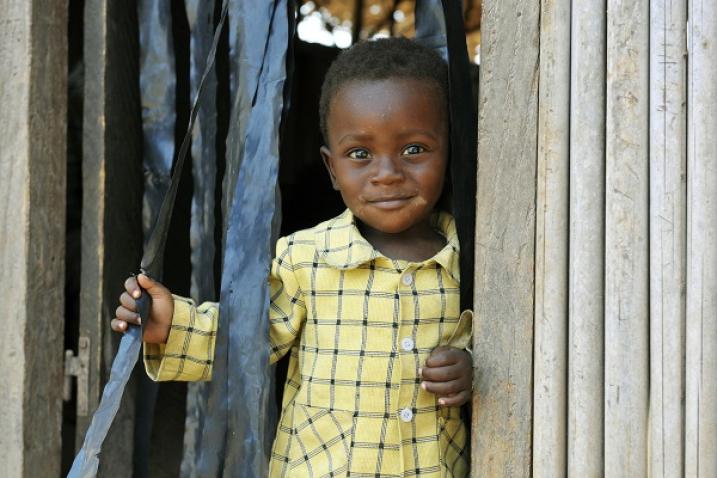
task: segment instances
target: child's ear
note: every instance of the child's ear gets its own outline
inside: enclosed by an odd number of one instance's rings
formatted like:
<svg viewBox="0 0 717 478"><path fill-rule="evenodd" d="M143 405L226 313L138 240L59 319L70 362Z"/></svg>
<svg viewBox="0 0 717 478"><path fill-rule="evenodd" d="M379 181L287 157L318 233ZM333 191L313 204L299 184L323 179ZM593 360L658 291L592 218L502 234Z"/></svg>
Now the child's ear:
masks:
<svg viewBox="0 0 717 478"><path fill-rule="evenodd" d="M332 156L331 152L328 147L324 145L320 149L320 153L322 157L323 162L329 174L333 189L338 191L339 187L332 167Z"/></svg>

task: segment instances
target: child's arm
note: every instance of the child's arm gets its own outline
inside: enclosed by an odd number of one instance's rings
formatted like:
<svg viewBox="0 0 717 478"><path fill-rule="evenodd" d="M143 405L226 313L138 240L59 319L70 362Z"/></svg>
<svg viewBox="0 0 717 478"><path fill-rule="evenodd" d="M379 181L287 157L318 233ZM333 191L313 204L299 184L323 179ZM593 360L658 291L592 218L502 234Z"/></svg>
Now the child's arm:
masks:
<svg viewBox="0 0 717 478"><path fill-rule="evenodd" d="M125 283L126 292L121 295L120 300L121 305L116 310L116 317L111 324L112 330L124 333L131 324L140 325L135 301L140 295L139 283L152 298L152 304L149 320L146 324L143 337L145 369L150 378L156 381L176 380L181 381L198 381L211 379L218 311L217 304L208 302L197 307L190 299L174 296L161 284L143 275L139 275L136 280L131 276Z"/></svg>
<svg viewBox="0 0 717 478"><path fill-rule="evenodd" d="M422 388L437 395L439 405L455 407L463 405L471 399L473 374L472 357L466 350L445 346L440 346L433 350L420 372L422 380Z"/></svg>

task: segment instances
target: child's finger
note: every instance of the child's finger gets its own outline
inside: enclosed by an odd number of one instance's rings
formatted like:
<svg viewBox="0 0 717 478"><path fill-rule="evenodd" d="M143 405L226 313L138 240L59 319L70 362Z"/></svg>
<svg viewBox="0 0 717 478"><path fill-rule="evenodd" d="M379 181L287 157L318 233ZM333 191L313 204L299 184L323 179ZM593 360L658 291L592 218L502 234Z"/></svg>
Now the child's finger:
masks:
<svg viewBox="0 0 717 478"><path fill-rule="evenodd" d="M116 319L112 319L110 324L113 331L122 333L126 332L128 325L125 321L115 318Z"/></svg>
<svg viewBox="0 0 717 478"><path fill-rule="evenodd" d="M136 278L133 276L129 276L125 281L124 285L125 289L132 297L136 299L140 297L141 291L139 287Z"/></svg>
<svg viewBox="0 0 717 478"><path fill-rule="evenodd" d="M433 367L437 367L466 362L467 363L471 361L470 355L466 350L447 346L441 346L434 349L426 361L426 366Z"/></svg>
<svg viewBox="0 0 717 478"><path fill-rule="evenodd" d="M453 364L452 365L436 367L423 367L421 371L421 376L423 380L435 382L441 382L455 380L462 376L460 364Z"/></svg>
<svg viewBox="0 0 717 478"><path fill-rule="evenodd" d="M449 396L465 390L466 386L458 380L451 380L453 381L438 382L424 381L421 383L421 387L428 392L432 393L440 397Z"/></svg>
<svg viewBox="0 0 717 478"><path fill-rule="evenodd" d="M468 402L471 398L471 393L468 391L463 391L449 396L439 397L438 402L439 406L454 407L461 406Z"/></svg>
<svg viewBox="0 0 717 478"><path fill-rule="evenodd" d="M118 306L116 310L116 318L118 319L132 324L139 325L141 324L141 322L139 314L129 310L122 306Z"/></svg>
<svg viewBox="0 0 717 478"><path fill-rule="evenodd" d="M137 308L135 300L126 292L125 292L121 294L120 298L120 302L123 307L131 311L136 312Z"/></svg>

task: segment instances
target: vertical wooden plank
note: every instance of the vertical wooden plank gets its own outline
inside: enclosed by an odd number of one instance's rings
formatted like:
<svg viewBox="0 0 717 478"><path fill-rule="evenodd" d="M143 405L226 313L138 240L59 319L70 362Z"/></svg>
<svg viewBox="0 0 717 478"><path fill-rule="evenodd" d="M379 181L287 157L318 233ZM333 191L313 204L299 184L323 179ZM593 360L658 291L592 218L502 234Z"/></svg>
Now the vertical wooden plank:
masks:
<svg viewBox="0 0 717 478"><path fill-rule="evenodd" d="M650 8L650 241L650 373L649 476L674 477L681 476L683 471L684 390L685 270L686 206L686 29L687 0L654 0Z"/></svg>
<svg viewBox="0 0 717 478"><path fill-rule="evenodd" d="M540 76L539 85L536 240L534 382L533 431L533 476L556 478L566 475L567 431L567 363L568 235L570 66L570 0L543 0L541 4L540 27Z"/></svg>
<svg viewBox="0 0 717 478"><path fill-rule="evenodd" d="M569 310L568 391L568 476L597 478L603 476L603 407L604 385L604 252L605 77L606 27L605 16L595 12L605 12L607 0L587 0L572 3L571 64L570 186Z"/></svg>
<svg viewBox="0 0 717 478"><path fill-rule="evenodd" d="M44 2L21 0L0 0L0 116L2 123L0 130L0 281L0 320L3 330L0 340L0 362L3 372L0 385L6 397L0 411L0 475L10 477L58 476L60 472L63 358L64 244L65 218L67 71L67 6L65 2Z"/></svg>
<svg viewBox="0 0 717 478"><path fill-rule="evenodd" d="M475 304L477 315L474 331L475 384L472 451L474 476L528 477L531 471L533 310L534 278L535 202L539 33L539 3L516 0L487 0L483 5L479 111L477 222L476 231Z"/></svg>
<svg viewBox="0 0 717 478"><path fill-rule="evenodd" d="M715 133L717 129L717 56L714 51L717 46L717 0L693 1L688 2L690 20L688 74L688 182L687 237L686 412L686 449L685 464L686 476L704 478L717 476L717 340L717 137Z"/></svg>
<svg viewBox="0 0 717 478"><path fill-rule="evenodd" d="M99 399L120 337L109 329L126 277L139 266L142 243L141 214L142 179L141 160L141 121L138 88L138 60L136 4L117 0L85 0L85 43L84 52L85 74L83 133L83 199L80 316L80 335L90 339L91 351L89 369L88 414L77 413L77 439L80 444ZM131 384L125 391L123 403L105 442L100 463L100 476L131 476L134 421L134 388Z"/></svg>
<svg viewBox="0 0 717 478"><path fill-rule="evenodd" d="M648 130L649 94L648 86L649 6L648 0L608 0L607 21L606 136L605 303L605 474L609 476L644 477L647 471L648 356Z"/></svg>

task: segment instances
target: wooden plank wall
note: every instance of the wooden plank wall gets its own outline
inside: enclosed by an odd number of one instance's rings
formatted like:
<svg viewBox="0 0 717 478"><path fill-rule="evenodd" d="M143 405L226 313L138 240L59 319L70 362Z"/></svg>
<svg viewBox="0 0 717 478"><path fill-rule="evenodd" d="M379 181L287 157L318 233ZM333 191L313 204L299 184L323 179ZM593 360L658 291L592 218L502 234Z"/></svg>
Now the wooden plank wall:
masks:
<svg viewBox="0 0 717 478"><path fill-rule="evenodd" d="M690 22L688 36L688 88L687 219L686 362L685 467L687 476L717 477L717 201L717 56L714 51L717 46L717 0L689 0Z"/></svg>
<svg viewBox="0 0 717 478"><path fill-rule="evenodd" d="M567 472L569 476L584 477L601 477L603 472L603 408L604 294L605 136L605 78L606 18L594 13L606 11L606 0L589 0L582 2L572 2L572 10L569 14L571 25L570 52L570 96L569 221L568 298L568 345Z"/></svg>
<svg viewBox="0 0 717 478"><path fill-rule="evenodd" d="M520 3L488 0L484 2L479 113L479 176L476 260L475 385L473 444L474 476L597 477L717 477L717 175L717 55L717 0L592 0L581 2L542 0L539 17ZM537 44L540 52L538 89L534 81ZM539 43L528 40L539 24ZM520 273L529 275L534 261L534 283Z"/></svg>
<svg viewBox="0 0 717 478"><path fill-rule="evenodd" d="M77 438L79 446L98 402L120 337L110 331L109 324L115 313L124 280L138 268L142 249L141 204L143 177L141 166L142 144L138 76L138 41L136 3L119 0L86 0L85 5L84 59L85 71L83 134L83 189L80 335L90 339L91 353L89 368L89 414L77 416ZM132 476L132 450L134 427L134 387L131 382L126 391L122 405L103 447L100 469L100 476Z"/></svg>
<svg viewBox="0 0 717 478"><path fill-rule="evenodd" d="M537 174L537 203L535 249L536 259L534 325L535 329L534 372L533 469L537 476L558 476L566 467L567 369L567 327L568 223L569 139L565 133L569 126L570 88L570 24L562 19L569 17L570 0L546 0L541 4L540 83L562 85L561 88L540 88L539 93Z"/></svg>
<svg viewBox="0 0 717 478"><path fill-rule="evenodd" d="M60 472L63 357L63 338L66 151L67 66L67 6L65 2L46 2L23 0L0 0L0 7L0 151L0 301L0 366L2 373L0 384L4 397L0 412L0 477L58 476Z"/></svg>
<svg viewBox="0 0 717 478"><path fill-rule="evenodd" d="M478 130L478 172L475 287L474 357L475 365L472 449L474 476L529 476L531 464L532 361L533 331L535 206L537 131L539 27L540 3L517 0L486 0L483 10Z"/></svg>
<svg viewBox="0 0 717 478"><path fill-rule="evenodd" d="M650 51L650 236L650 401L651 410L649 426L650 472L653 476L668 477L681 476L684 469L684 454L676 451L684 449L685 343L686 229L687 85L685 81L687 71L686 52L687 0L656 0L651 5Z"/></svg>

